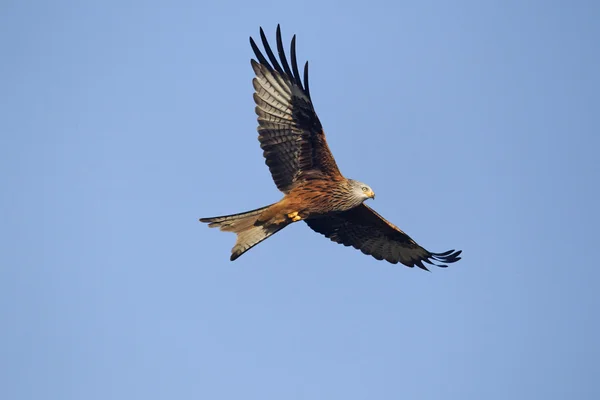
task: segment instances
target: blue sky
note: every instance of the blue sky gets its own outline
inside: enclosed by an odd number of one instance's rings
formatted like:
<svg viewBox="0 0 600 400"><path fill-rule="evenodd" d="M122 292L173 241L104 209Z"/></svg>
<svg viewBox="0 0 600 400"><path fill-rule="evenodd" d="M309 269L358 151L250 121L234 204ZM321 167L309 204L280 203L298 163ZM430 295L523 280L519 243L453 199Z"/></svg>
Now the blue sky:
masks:
<svg viewBox="0 0 600 400"><path fill-rule="evenodd" d="M598 237L600 100L599 3L543 1L373 2L214 2L180 1L30 2L4 1L0 7L0 161L3 186L0 266L0 398L7 399L454 399L599 399L599 270L595 259ZM235 236L206 228L197 218L246 211L280 199L260 153L256 130L248 38L262 25L272 39L280 22L286 42L296 32L299 59L311 61L311 94L342 173L372 185L378 200L369 204L431 251L464 250L461 262L429 273L383 262L331 242L299 223L287 228L232 263L228 259Z"/></svg>

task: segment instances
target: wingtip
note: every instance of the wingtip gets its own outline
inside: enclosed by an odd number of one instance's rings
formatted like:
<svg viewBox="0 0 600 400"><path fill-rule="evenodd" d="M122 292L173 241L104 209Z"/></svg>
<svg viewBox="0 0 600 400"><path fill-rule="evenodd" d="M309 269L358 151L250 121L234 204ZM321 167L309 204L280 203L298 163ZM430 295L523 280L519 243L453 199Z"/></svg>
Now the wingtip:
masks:
<svg viewBox="0 0 600 400"><path fill-rule="evenodd" d="M308 72L308 70L309 64L307 60L304 67L304 84L306 93L310 100L311 97L310 94Z"/></svg>
<svg viewBox="0 0 600 400"><path fill-rule="evenodd" d="M277 24L276 33L276 37L281 38L281 31L280 24Z"/></svg>
<svg viewBox="0 0 600 400"><path fill-rule="evenodd" d="M425 266L421 260L416 260L414 264L415 265L421 269L429 272L431 271Z"/></svg>
<svg viewBox="0 0 600 400"><path fill-rule="evenodd" d="M264 31L262 27L260 27L260 32L261 40L264 42L266 39L266 33L265 35Z"/></svg>

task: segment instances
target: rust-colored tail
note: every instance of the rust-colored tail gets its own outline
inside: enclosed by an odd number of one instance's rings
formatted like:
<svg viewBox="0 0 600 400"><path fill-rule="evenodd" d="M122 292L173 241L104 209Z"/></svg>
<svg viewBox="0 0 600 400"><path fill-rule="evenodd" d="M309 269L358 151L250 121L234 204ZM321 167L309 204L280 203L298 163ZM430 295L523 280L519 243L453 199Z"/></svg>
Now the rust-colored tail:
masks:
<svg viewBox="0 0 600 400"><path fill-rule="evenodd" d="M200 218L200 222L208 223L210 228L217 227L223 231L237 233L237 240L232 250L231 261L235 260L247 251L286 226L286 224L274 225L258 224L257 220L261 214L272 205L246 212L224 216L208 218Z"/></svg>

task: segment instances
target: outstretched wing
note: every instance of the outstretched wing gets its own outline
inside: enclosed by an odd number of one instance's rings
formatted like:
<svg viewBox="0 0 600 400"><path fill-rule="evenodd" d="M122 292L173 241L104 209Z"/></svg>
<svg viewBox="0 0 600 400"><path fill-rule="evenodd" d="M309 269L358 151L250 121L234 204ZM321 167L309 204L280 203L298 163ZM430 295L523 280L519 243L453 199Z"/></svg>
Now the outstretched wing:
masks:
<svg viewBox="0 0 600 400"><path fill-rule="evenodd" d="M364 254L371 255L379 260L386 260L394 264L399 262L409 267L417 266L427 271L423 262L440 267L447 267L446 263L453 263L460 260L461 251L452 250L442 253L431 253L420 246L404 232L386 220L365 204L361 205L351 210L314 219L309 219L305 221L311 229L326 236L335 242L361 250Z"/></svg>
<svg viewBox="0 0 600 400"><path fill-rule="evenodd" d="M259 125L258 130L261 147L274 181L280 191L286 193L293 187L295 182L311 176L318 175L323 178L336 180L342 177L327 144L321 124L315 112L311 101L308 82L308 61L304 66L304 84L301 80L296 59L295 35L291 42L291 70L284 51L279 24L277 30L277 49L281 65L271 50L263 30L260 29L261 40L269 60L263 55L251 37L250 42L258 61L250 60L256 76L253 80L255 90L254 97Z"/></svg>

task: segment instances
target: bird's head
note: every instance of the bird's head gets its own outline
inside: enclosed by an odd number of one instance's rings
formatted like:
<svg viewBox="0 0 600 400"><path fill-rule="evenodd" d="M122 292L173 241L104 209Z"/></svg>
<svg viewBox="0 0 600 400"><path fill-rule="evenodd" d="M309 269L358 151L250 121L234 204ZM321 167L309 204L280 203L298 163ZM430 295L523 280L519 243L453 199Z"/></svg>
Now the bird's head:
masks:
<svg viewBox="0 0 600 400"><path fill-rule="evenodd" d="M373 190L367 185L361 182L354 180L349 180L352 188L353 193L356 197L361 199L361 202L366 200L370 198L371 199L375 199L375 194Z"/></svg>

